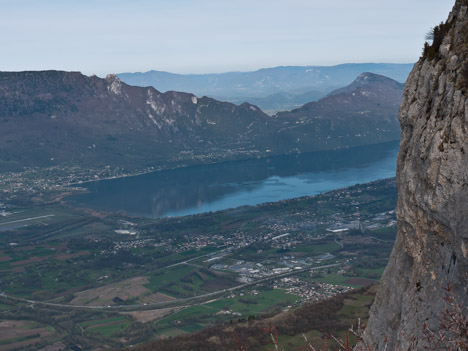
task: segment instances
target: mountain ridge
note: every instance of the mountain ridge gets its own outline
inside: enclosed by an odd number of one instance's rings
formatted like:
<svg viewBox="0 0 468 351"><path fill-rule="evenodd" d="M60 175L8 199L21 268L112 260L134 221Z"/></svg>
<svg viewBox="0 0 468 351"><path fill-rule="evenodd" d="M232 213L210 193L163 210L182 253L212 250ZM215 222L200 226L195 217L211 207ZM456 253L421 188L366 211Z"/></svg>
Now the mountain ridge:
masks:
<svg viewBox="0 0 468 351"><path fill-rule="evenodd" d="M115 75L108 75L104 80L95 76L88 77L76 72L48 71L32 72L0 73L0 159L3 169L16 168L23 166L90 165L101 167L111 165L137 168L158 165L173 166L302 152L337 149L394 140L399 138L399 127L395 121L401 92L392 95L391 104L381 99L379 94L373 94L354 111L350 111L347 93L321 100L322 110L330 110L318 121L315 116L281 113L271 117L252 104L246 103L237 105L191 94L171 91L162 93L152 87L138 87L127 85ZM341 127L355 125L352 129L361 128L362 135L353 135ZM336 132L327 133L336 123L339 118L342 125ZM333 103L326 103L333 98Z"/></svg>
<svg viewBox="0 0 468 351"><path fill-rule="evenodd" d="M129 155L140 160L135 163L146 162L152 148L169 154L173 157L190 146L197 150L215 141L221 144L228 142L233 132L237 132L232 142L242 146L245 133L254 134L257 124L266 124L269 118L256 107L248 104L237 106L207 98L198 98L191 94L172 92L161 93L152 87L144 88L130 86L122 82L114 75L108 75L105 79L85 76L77 72L41 71L42 72L0 73L0 112L2 128L0 142L1 160L21 161L26 159L23 150L33 154L29 161L40 160L46 164L55 165L69 159L96 163L95 150L100 149L112 160L122 160L126 153L126 149L132 150ZM60 154L64 146L66 150L74 149L74 153ZM208 142L202 138L208 134L212 137ZM18 143L26 147L17 150ZM138 150L147 154L140 157ZM220 118L226 114L231 118Z"/></svg>
<svg viewBox="0 0 468 351"><path fill-rule="evenodd" d="M122 81L139 86L153 86L162 91L172 90L183 91L189 91L198 96L209 96L220 100L232 102L237 104L246 101L257 104L264 110L280 111L297 107L308 102L317 100L333 90L352 83L358 74L365 72L370 72L383 75L401 82L405 82L413 64L361 63L330 66L281 66L270 68L263 68L256 71L203 74L178 74L160 71L125 73L118 74ZM304 101L302 94L313 96L314 100Z"/></svg>
<svg viewBox="0 0 468 351"><path fill-rule="evenodd" d="M384 84L391 84L400 89L404 89L404 84L392 79L385 76L369 72L363 72L349 85L342 88L336 89L329 93L324 97L328 97L332 95L336 95L342 93L351 92L355 89L368 85L369 83L386 85Z"/></svg>

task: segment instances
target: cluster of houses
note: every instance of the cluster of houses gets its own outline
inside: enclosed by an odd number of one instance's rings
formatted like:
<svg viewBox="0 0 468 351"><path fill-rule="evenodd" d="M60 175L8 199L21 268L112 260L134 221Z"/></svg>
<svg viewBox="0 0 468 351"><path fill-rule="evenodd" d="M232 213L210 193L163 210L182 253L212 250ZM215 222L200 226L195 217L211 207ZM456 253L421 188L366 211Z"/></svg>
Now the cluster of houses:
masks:
<svg viewBox="0 0 468 351"><path fill-rule="evenodd" d="M274 288L286 290L288 294L299 296L301 297L302 302L311 301L317 301L351 290L352 288L347 286L330 284L304 280L299 277L292 276L290 277L285 277L280 279L275 283Z"/></svg>

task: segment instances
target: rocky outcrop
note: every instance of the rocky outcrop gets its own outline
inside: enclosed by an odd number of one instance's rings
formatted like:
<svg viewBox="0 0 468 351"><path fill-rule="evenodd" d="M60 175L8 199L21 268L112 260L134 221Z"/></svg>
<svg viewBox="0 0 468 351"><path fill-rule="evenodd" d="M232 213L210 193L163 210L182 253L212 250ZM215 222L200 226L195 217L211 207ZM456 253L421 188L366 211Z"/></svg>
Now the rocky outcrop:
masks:
<svg viewBox="0 0 468 351"><path fill-rule="evenodd" d="M433 43L426 45L423 56L415 66L406 84L399 117L402 129L401 147L399 152L397 173L398 191L397 217L399 230L394 248L375 301L371 310L371 316L365 334L364 342L374 350L383 350L386 343L388 350L408 350L413 339L417 349L424 349L425 341L422 331L424 323L433 331L439 328L441 316L446 307L444 299L446 292L442 289L450 285L458 303L468 307L468 88L468 0L457 0L447 22L436 28Z"/></svg>

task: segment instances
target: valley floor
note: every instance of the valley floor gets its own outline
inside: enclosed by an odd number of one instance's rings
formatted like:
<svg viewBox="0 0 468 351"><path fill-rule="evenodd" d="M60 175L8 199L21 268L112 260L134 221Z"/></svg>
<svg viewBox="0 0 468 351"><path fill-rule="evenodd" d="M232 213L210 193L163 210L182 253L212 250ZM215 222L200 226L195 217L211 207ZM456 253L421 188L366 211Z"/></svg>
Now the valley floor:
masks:
<svg viewBox="0 0 468 351"><path fill-rule="evenodd" d="M31 205L14 202L0 204L0 291L1 329L0 344L5 351L27 347L48 350L82 349L91 350L102 346L117 347L190 333L212 326L262 318L279 312L300 310L305 303L327 301L332 297L377 282L386 264L396 232L395 214L396 192L395 179L389 179L338 190L321 195L191 216L160 219L146 219L74 208L61 201Z"/></svg>

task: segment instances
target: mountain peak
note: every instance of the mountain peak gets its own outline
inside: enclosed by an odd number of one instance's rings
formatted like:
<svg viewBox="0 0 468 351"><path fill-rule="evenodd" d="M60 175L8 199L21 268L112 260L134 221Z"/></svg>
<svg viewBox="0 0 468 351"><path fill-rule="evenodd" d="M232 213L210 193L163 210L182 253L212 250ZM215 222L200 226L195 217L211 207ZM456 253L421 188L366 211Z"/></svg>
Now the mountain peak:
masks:
<svg viewBox="0 0 468 351"><path fill-rule="evenodd" d="M121 81L115 74L108 74L105 79L108 83L108 90L116 95L121 95L122 82Z"/></svg>
<svg viewBox="0 0 468 351"><path fill-rule="evenodd" d="M107 74L106 78L105 79L109 81L119 80L120 82L120 79L115 74L111 73L112 74Z"/></svg>
<svg viewBox="0 0 468 351"><path fill-rule="evenodd" d="M403 89L403 84L385 76L368 72L365 72L358 75L356 79L349 85L347 86L333 91L326 96L326 98L332 96L345 93L352 93L359 89L364 89L367 91L401 90Z"/></svg>
<svg viewBox="0 0 468 351"><path fill-rule="evenodd" d="M369 72L365 72L360 74L359 74L355 80L354 83L367 84L374 82L393 81L395 80L389 78L382 75L377 74Z"/></svg>

